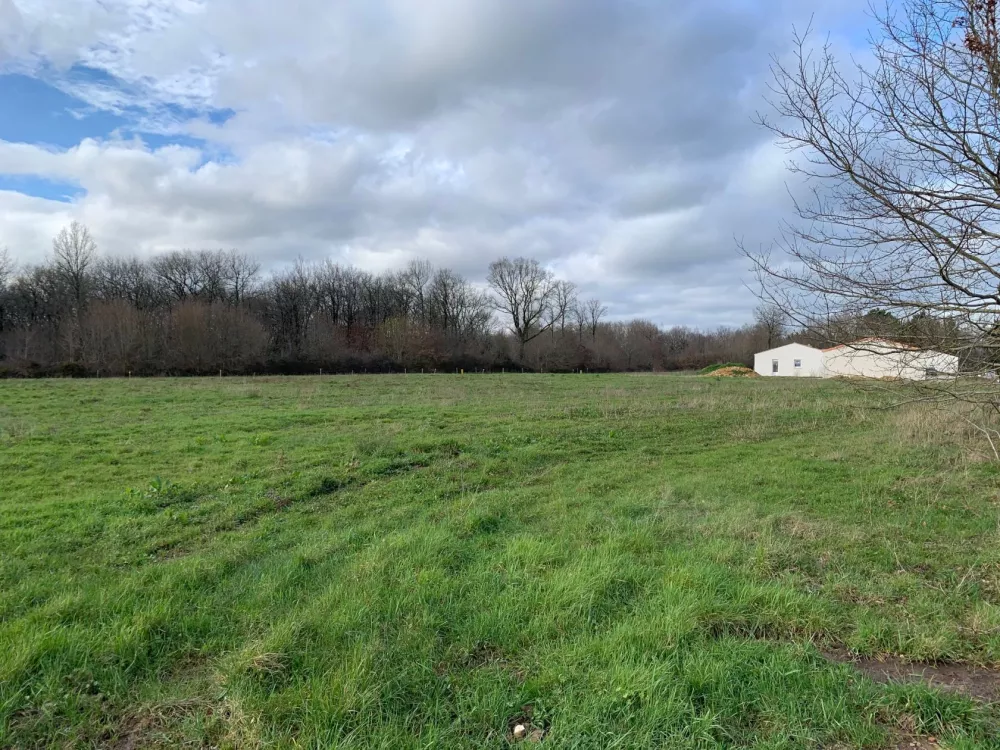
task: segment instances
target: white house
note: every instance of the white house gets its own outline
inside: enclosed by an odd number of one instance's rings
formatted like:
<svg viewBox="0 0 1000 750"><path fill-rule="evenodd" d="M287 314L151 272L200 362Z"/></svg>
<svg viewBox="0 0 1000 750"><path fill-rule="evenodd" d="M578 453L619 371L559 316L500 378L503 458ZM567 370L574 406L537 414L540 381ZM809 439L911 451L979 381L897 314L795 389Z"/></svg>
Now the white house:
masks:
<svg viewBox="0 0 1000 750"><path fill-rule="evenodd" d="M801 377L826 377L826 372L823 351L801 344L794 343L763 352L755 355L754 370L762 376Z"/></svg>
<svg viewBox="0 0 1000 750"><path fill-rule="evenodd" d="M824 351L826 368L830 376L873 378L890 378L908 380L922 380L942 376L955 376L958 372L959 362L958 357L929 350L925 350L899 343L876 338L863 340L832 348Z"/></svg>
<svg viewBox="0 0 1000 750"><path fill-rule="evenodd" d="M870 338L823 350L797 344L791 344L755 355L755 371L762 376L848 377L915 380L958 375L959 361L956 356L921 349L883 339Z"/></svg>

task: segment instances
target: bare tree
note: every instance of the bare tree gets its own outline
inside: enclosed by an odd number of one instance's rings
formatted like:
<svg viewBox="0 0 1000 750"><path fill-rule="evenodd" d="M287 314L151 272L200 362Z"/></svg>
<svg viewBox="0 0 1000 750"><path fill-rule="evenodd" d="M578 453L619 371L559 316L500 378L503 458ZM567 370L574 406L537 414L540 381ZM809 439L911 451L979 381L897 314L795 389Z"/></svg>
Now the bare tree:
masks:
<svg viewBox="0 0 1000 750"><path fill-rule="evenodd" d="M154 258L152 262L153 273L166 296L173 301L181 301L200 294L202 283L197 256L189 251L174 251Z"/></svg>
<svg viewBox="0 0 1000 750"><path fill-rule="evenodd" d="M96 260L97 246L87 227L75 221L69 227L63 228L53 241L53 252L56 270L67 285L74 303L78 310L83 307L86 296L89 270Z"/></svg>
<svg viewBox="0 0 1000 750"><path fill-rule="evenodd" d="M785 334L788 322L788 315L779 305L765 302L760 304L754 311L754 317L757 325L766 336L766 349L772 349Z"/></svg>
<svg viewBox="0 0 1000 750"><path fill-rule="evenodd" d="M227 291L231 304L237 306L243 303L251 295L255 292L260 272L260 264L249 256L234 249L223 254L224 274Z"/></svg>
<svg viewBox="0 0 1000 750"><path fill-rule="evenodd" d="M581 328L586 328L591 334L592 340L596 340L598 328L602 320L608 312L608 308L597 299L590 299L585 302L584 305L579 308L578 312Z"/></svg>
<svg viewBox="0 0 1000 750"><path fill-rule="evenodd" d="M434 274L434 269L430 262L425 260L413 260L400 274L401 287L409 298L409 302L412 307L412 311L419 321L426 321L428 317L427 289Z"/></svg>
<svg viewBox="0 0 1000 750"><path fill-rule="evenodd" d="M577 305L577 286L571 282L565 281L556 281L553 285L551 307L552 327L554 331L557 324L560 333L565 332L567 318L571 316Z"/></svg>
<svg viewBox="0 0 1000 750"><path fill-rule="evenodd" d="M494 302L497 310L510 318L512 331L518 342L519 360L523 361L526 344L547 330L553 321L544 322L544 318L554 294L554 282L552 273L544 268L535 260L521 257L515 259L503 258L490 265L487 280L496 295Z"/></svg>
<svg viewBox="0 0 1000 750"><path fill-rule="evenodd" d="M195 263L196 271L199 282L198 296L202 301L213 303L225 300L228 294L227 285L227 270L228 262L223 251L199 251L195 257Z"/></svg>
<svg viewBox="0 0 1000 750"><path fill-rule="evenodd" d="M300 259L293 268L276 277L272 281L269 296L267 313L272 333L272 346L281 358L296 359L303 355L310 326L315 312L319 304L316 276L312 268Z"/></svg>
<svg viewBox="0 0 1000 750"><path fill-rule="evenodd" d="M14 263L7 247L0 247L0 289L5 288L9 279L13 276L14 270Z"/></svg>
<svg viewBox="0 0 1000 750"><path fill-rule="evenodd" d="M982 350L1000 350L1000 338L991 335L1000 316L1000 37L995 0L902 0L879 18L871 65L840 66L830 46L810 50L807 35L796 35L796 53L790 61L774 61L773 113L760 119L796 157L790 167L812 190L795 204L800 221L786 226L774 252L748 252L768 299L790 313L794 321L837 345L866 334L882 336L889 314L896 320L895 335L904 345L931 348L958 355L967 369ZM962 387L958 382L946 386L953 395Z"/></svg>
<svg viewBox="0 0 1000 750"><path fill-rule="evenodd" d="M472 284L454 272L446 269L440 269L434 276L430 283L428 294L429 319L431 323L456 340L482 335L488 329L490 318L490 300L481 292L475 289Z"/></svg>
<svg viewBox="0 0 1000 750"><path fill-rule="evenodd" d="M650 321L638 319L627 322L615 322L606 327L619 351L620 361L616 368L628 371L654 369L659 362L660 347L663 333Z"/></svg>
<svg viewBox="0 0 1000 750"><path fill-rule="evenodd" d="M81 323L88 297L88 288L90 281L90 270L96 260L97 246L88 229L81 223L74 221L69 227L63 228L53 241L54 268L66 288L71 307L69 336L70 354L74 362L81 358Z"/></svg>
<svg viewBox="0 0 1000 750"><path fill-rule="evenodd" d="M138 310L147 310L159 306L165 301L148 264L136 258L124 258L106 257L99 260L94 266L93 283L95 297L104 301L119 300L127 300Z"/></svg>
<svg viewBox="0 0 1000 750"><path fill-rule="evenodd" d="M12 305L8 288L8 284L14 273L14 264L7 247L0 247L0 333L4 332L14 320L7 321L12 318L11 309ZM0 358L4 357L4 342L0 339Z"/></svg>

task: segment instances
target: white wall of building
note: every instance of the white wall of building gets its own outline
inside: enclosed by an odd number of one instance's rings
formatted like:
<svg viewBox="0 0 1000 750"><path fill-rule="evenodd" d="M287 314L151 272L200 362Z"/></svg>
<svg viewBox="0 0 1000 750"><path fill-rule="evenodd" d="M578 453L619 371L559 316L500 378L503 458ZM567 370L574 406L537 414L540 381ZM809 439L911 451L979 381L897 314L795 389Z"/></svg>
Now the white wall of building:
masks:
<svg viewBox="0 0 1000 750"><path fill-rule="evenodd" d="M956 375L958 370L958 357L931 351L908 350L899 346L875 341L838 347L825 352L825 365L830 376L923 380L941 375Z"/></svg>
<svg viewBox="0 0 1000 750"><path fill-rule="evenodd" d="M801 344L791 344L755 354L754 370L760 375L767 377L825 377L824 353L820 350Z"/></svg>
<svg viewBox="0 0 1000 750"><path fill-rule="evenodd" d="M791 344L755 354L754 370L760 375L767 377L850 377L888 379L923 380L933 377L957 375L959 362L957 357L933 351L910 350L901 345L879 340L868 340L823 351L801 344Z"/></svg>

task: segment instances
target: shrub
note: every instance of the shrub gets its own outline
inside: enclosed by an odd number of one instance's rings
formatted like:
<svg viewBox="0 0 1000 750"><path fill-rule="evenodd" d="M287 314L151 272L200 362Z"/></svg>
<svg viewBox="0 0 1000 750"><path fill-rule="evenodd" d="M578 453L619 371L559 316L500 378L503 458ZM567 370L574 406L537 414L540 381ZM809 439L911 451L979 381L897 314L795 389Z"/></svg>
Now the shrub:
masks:
<svg viewBox="0 0 1000 750"><path fill-rule="evenodd" d="M61 377L74 378L84 378L88 376L87 368L83 365L77 362L68 361L59 366L58 372Z"/></svg>

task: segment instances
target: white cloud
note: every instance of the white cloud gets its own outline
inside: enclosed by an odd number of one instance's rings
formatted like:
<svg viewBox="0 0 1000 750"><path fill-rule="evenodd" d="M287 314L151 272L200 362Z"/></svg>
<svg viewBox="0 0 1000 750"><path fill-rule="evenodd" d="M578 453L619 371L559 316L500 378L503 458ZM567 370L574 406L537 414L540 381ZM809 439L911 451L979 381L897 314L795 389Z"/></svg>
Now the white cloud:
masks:
<svg viewBox="0 0 1000 750"><path fill-rule="evenodd" d="M0 0L0 63L13 59L23 54L22 41L24 34L23 23L20 12L11 0Z"/></svg>
<svg viewBox="0 0 1000 750"><path fill-rule="evenodd" d="M206 139L206 149L176 146L155 149L110 135L57 153L31 144L0 143L0 174L35 175L79 185L85 192L70 204L0 192L0 240L24 258L39 257L59 223L75 217L89 223L107 252L147 254L176 247L238 246L276 265L298 257L334 257L379 270L422 256L481 279L487 263L501 254L531 254L614 304L615 313L659 315L658 322L734 322L754 304L741 285L734 236L765 243L788 207L780 155L751 121L766 80L768 56L787 42L792 21L810 12L789 0L733 3L729 0L348 0L212 0L101 0L0 0L0 62L41 71L80 63L104 71L116 81L57 75L50 80L99 109L140 112L145 130ZM230 108L237 114L223 124L210 122L208 110ZM178 106L203 114L182 118ZM726 294L726 306L706 301Z"/></svg>

